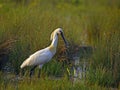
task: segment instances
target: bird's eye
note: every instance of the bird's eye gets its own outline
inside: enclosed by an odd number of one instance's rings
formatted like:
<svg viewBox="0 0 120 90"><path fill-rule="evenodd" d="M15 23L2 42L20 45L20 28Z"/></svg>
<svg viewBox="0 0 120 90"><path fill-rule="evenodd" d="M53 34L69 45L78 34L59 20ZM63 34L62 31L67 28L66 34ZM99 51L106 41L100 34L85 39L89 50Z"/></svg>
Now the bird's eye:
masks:
<svg viewBox="0 0 120 90"><path fill-rule="evenodd" d="M59 31L59 33L62 33L62 31Z"/></svg>

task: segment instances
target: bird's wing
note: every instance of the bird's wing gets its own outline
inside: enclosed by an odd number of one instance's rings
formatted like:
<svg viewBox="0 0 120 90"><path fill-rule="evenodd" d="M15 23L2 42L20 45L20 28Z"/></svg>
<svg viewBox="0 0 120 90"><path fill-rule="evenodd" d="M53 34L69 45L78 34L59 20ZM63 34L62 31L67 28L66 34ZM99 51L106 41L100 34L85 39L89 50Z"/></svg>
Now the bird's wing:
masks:
<svg viewBox="0 0 120 90"><path fill-rule="evenodd" d="M29 65L38 65L43 64L49 61L53 56L51 52L50 52L48 48L47 48L40 50L36 52L29 57Z"/></svg>

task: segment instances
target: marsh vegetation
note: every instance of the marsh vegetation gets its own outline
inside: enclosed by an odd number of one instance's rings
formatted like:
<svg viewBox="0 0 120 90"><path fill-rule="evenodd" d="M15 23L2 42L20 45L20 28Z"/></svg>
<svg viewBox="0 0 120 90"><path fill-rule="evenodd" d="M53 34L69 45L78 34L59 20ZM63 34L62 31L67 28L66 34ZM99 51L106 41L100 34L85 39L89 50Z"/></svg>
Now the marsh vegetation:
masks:
<svg viewBox="0 0 120 90"><path fill-rule="evenodd" d="M10 50L10 53L3 53L9 57L9 61L6 64L9 68L8 72L5 71L6 69L0 72L0 89L3 90L34 90L38 89L43 90L74 90L104 90L114 88L120 89L120 0L101 0L97 1L93 0L58 0L60 1L54 0L0 0L0 56L0 60L2 60L3 50ZM19 78L20 72L20 66L23 61L31 54L40 49L44 48L50 44L50 35L52 31L58 27L62 27L64 31L66 39L73 45L83 46L87 45L95 48L92 55L89 59L90 63L89 64L89 69L87 73L87 77L74 84L68 79L66 69L67 65L63 68L61 62L57 62L59 52L56 55L52 60L43 67L42 72L42 78L38 79L36 75L31 79L28 78L28 72L26 71L24 78ZM60 51L64 47L61 38L59 40L58 51ZM57 80L52 78L54 76L58 76L60 75L64 76L62 78ZM6 45L4 48L4 43L8 43L7 42L11 45ZM8 42L12 39L12 43ZM29 71L29 67L25 69ZM36 72L38 71L36 68Z"/></svg>

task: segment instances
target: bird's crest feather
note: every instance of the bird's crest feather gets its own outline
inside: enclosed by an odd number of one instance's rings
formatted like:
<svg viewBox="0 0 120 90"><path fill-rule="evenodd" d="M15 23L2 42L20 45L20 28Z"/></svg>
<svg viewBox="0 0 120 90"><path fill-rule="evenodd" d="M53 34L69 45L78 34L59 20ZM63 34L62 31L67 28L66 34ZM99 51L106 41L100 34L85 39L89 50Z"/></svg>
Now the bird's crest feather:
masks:
<svg viewBox="0 0 120 90"><path fill-rule="evenodd" d="M50 40L53 40L54 31L53 33L52 31L51 35Z"/></svg>

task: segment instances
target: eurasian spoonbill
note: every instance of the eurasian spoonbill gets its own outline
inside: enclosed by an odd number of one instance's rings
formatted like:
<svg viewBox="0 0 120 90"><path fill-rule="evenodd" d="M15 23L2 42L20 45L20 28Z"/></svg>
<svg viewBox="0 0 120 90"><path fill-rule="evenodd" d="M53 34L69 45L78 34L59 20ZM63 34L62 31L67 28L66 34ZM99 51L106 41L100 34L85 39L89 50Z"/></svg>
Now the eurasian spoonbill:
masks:
<svg viewBox="0 0 120 90"><path fill-rule="evenodd" d="M40 75L40 70L44 64L51 60L54 55L55 55L58 41L58 35L60 34L62 37L64 41L65 45L67 45L67 42L64 36L63 31L61 28L58 28L56 29L52 32L50 40L52 40L52 43L50 44L51 45L41 50L39 50L33 54L28 57L30 58L28 58L24 61L20 67L22 68L20 69L22 69L27 66L33 66L33 67L30 71L30 78L34 70L38 65L39 67L39 71L38 78Z"/></svg>

